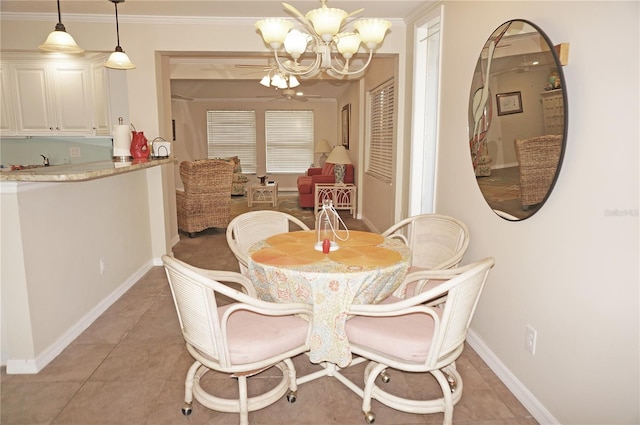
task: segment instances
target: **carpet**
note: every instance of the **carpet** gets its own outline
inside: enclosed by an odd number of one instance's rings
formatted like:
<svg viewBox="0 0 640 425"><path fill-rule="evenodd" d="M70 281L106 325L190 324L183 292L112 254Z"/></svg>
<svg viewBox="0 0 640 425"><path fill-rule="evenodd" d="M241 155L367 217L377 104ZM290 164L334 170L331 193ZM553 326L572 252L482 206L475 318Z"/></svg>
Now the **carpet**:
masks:
<svg viewBox="0 0 640 425"><path fill-rule="evenodd" d="M315 228L315 218L313 208L300 208L298 200L298 195L295 193L279 193L277 205L275 208L271 203L253 203L253 207L248 207L248 204L246 195L240 196L232 196L231 209L231 219L241 214L249 211L266 210L275 210L287 213L303 221L311 229ZM349 211L337 211L348 229L368 231L369 230L362 220L353 219Z"/></svg>

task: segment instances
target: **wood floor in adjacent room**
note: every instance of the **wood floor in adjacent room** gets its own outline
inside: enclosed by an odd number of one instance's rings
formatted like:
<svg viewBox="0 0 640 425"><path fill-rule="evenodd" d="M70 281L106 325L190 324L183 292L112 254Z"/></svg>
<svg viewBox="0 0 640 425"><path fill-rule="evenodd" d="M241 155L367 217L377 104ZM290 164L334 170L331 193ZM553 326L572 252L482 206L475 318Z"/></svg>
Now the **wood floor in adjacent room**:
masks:
<svg viewBox="0 0 640 425"><path fill-rule="evenodd" d="M154 267L102 315L52 362L36 375L8 375L3 367L1 375L1 424L6 425L90 425L237 424L237 414L213 412L194 402L192 415L186 417L180 412L184 401L184 377L192 361L185 348L163 267ZM250 424L365 425L360 398L334 378L325 377L298 386L297 402L290 404L284 398L273 405L249 414ZM468 345L457 363L464 382L463 397L454 410L454 425L534 425L538 424L513 395ZM238 271L238 265L227 245L223 229L210 229L190 238L182 233L174 251L176 257L199 267ZM410 397L437 395L437 385L432 378L391 371L391 383L385 384ZM443 414L419 415L403 413L386 407L374 400L372 409L377 415L375 425L442 424ZM219 374L208 374L212 385L232 397L237 387L236 381ZM305 222L313 221L313 211L296 209L296 198L282 196L278 207L305 218ZM268 371L249 379L249 394L273 382L273 373ZM315 370L320 366L310 364L302 354L293 360L300 376ZM364 365L358 365L343 371L354 383L361 385ZM362 222L342 215L349 229L366 230ZM246 200L235 198L232 212L236 214L247 210ZM253 209L266 209L266 204Z"/></svg>

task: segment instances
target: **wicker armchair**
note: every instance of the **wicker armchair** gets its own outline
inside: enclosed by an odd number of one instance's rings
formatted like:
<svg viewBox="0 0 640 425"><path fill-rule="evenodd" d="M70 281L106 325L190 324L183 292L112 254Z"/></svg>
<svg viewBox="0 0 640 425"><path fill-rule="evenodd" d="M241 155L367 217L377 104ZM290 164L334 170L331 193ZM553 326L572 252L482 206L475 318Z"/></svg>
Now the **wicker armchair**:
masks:
<svg viewBox="0 0 640 425"><path fill-rule="evenodd" d="M176 191L178 229L188 233L191 238L198 232L213 227L226 228L230 220L230 212L233 165L225 161L210 159L191 161L183 161L180 165L180 175L185 189Z"/></svg>
<svg viewBox="0 0 640 425"><path fill-rule="evenodd" d="M541 203L545 198L550 189L556 174L559 162L562 146L562 135L547 135L526 139L515 139L515 150L516 156L520 169L520 180L521 202L523 210L528 210L529 207Z"/></svg>

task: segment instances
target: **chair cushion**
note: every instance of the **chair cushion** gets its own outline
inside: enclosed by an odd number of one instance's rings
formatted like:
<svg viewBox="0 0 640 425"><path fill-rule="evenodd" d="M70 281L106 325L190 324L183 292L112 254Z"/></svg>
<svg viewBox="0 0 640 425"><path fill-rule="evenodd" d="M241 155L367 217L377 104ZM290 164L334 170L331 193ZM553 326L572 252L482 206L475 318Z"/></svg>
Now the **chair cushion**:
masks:
<svg viewBox="0 0 640 425"><path fill-rule="evenodd" d="M244 183L248 182L249 178L246 175L238 173L234 173L233 176L233 181L236 183Z"/></svg>
<svg viewBox="0 0 640 425"><path fill-rule="evenodd" d="M347 321L346 326L347 338L351 344L358 345L377 352L403 360L416 363L422 363L426 362L431 344L434 331L434 322L431 316L418 313L392 317L373 317L357 316ZM389 297L384 303L386 304L394 300L394 297Z"/></svg>
<svg viewBox="0 0 640 425"><path fill-rule="evenodd" d="M335 164L331 163L325 163L322 168L322 175L327 175L334 176L334 172Z"/></svg>
<svg viewBox="0 0 640 425"><path fill-rule="evenodd" d="M296 316L267 316L247 311L237 311L229 318L227 332L231 364L245 364L260 361L301 346L305 345L309 323ZM217 308L220 318L230 306L229 305Z"/></svg>
<svg viewBox="0 0 640 425"><path fill-rule="evenodd" d="M215 158L218 159L223 160L229 162L231 162L234 166L233 173L242 173L241 161L240 160L238 156L232 156L234 157L229 157Z"/></svg>

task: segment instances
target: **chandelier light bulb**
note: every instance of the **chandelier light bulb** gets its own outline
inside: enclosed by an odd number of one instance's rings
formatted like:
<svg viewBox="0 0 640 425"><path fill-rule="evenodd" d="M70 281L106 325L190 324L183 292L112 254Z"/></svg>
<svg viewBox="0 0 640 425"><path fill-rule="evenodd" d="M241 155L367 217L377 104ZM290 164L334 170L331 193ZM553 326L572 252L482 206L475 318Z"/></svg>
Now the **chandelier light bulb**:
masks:
<svg viewBox="0 0 640 425"><path fill-rule="evenodd" d="M293 29L287 35L284 41L285 50L289 53L294 60L297 60L306 50L310 37L309 35L300 31Z"/></svg>
<svg viewBox="0 0 640 425"><path fill-rule="evenodd" d="M358 50L361 43L361 39L359 35L355 33L341 33L337 35L337 47L338 51L342 54L345 59L350 59Z"/></svg>

